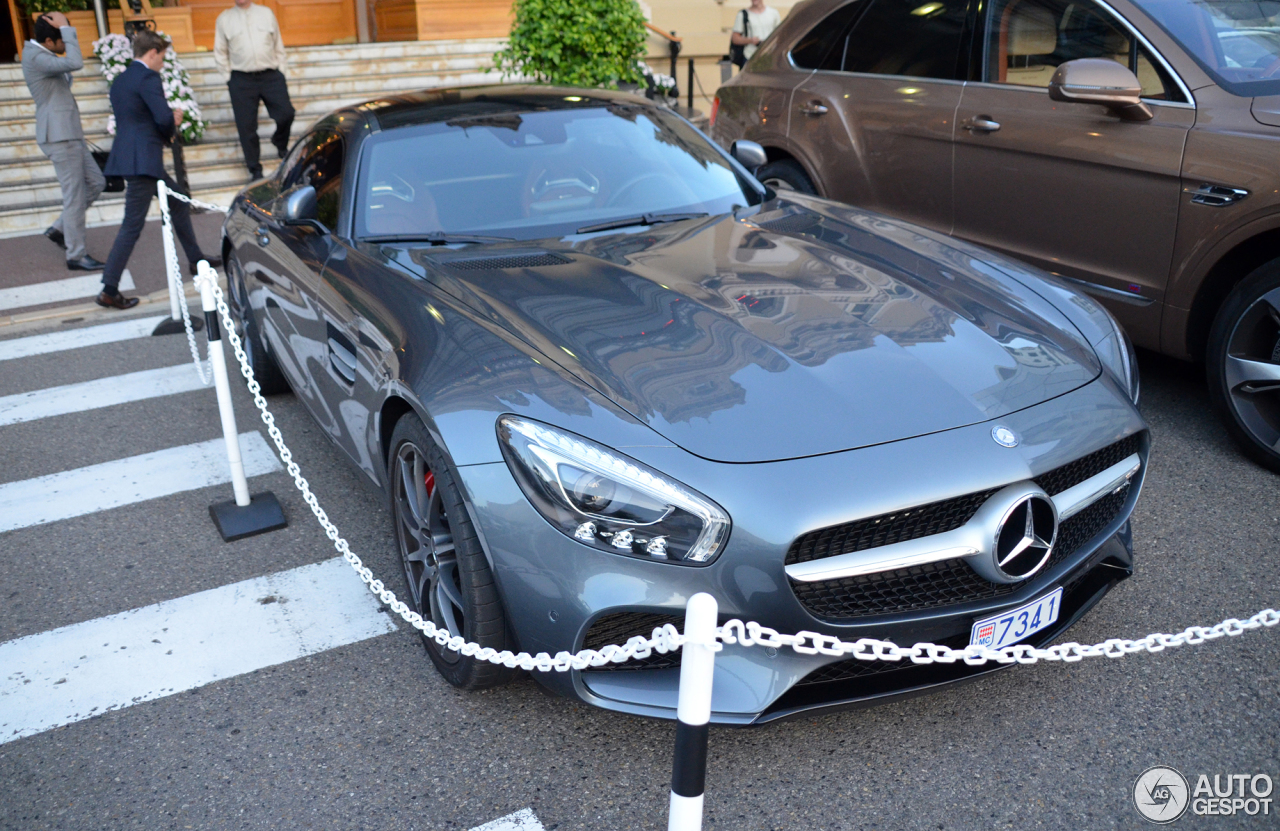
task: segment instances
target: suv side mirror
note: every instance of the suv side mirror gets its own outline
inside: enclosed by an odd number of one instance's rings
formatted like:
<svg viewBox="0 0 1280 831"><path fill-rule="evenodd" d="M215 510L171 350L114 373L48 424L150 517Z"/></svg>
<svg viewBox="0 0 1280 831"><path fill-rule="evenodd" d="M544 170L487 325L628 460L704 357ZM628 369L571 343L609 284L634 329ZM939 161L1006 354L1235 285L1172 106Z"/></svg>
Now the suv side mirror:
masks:
<svg viewBox="0 0 1280 831"><path fill-rule="evenodd" d="M314 187L307 185L292 190L285 196L283 224L293 226L303 225L312 227L318 231L327 234L328 230L318 219L318 201L316 192Z"/></svg>
<svg viewBox="0 0 1280 831"><path fill-rule="evenodd" d="M1107 107L1124 121L1150 121L1154 115L1150 107L1141 100L1141 84L1136 76L1127 68L1109 59L1084 58L1065 62L1059 66L1050 80L1048 90L1051 100L1074 103L1099 104Z"/></svg>
<svg viewBox="0 0 1280 831"><path fill-rule="evenodd" d="M745 167L754 174L756 170L767 162L766 152L760 144L746 140L737 140L731 145L730 154Z"/></svg>

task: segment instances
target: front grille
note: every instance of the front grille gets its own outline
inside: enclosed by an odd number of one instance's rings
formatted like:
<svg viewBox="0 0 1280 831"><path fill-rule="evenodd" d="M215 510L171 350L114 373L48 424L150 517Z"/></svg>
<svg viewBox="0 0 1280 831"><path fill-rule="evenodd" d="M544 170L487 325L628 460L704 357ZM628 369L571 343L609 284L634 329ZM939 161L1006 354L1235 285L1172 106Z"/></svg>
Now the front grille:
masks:
<svg viewBox="0 0 1280 831"><path fill-rule="evenodd" d="M684 619L682 615L639 612L606 614L595 621L588 630L584 639L583 648L598 649L609 644L622 645L632 637L639 636L649 638L653 630L669 623L674 624L678 630L683 631ZM680 666L680 652L662 654L655 651L649 657L620 663L611 663L601 667L593 667L590 671L603 671L670 668Z"/></svg>
<svg viewBox="0 0 1280 831"><path fill-rule="evenodd" d="M806 533L795 540L789 550L785 562L789 565L887 545L950 531L962 526L970 520L981 506L995 491L989 490L882 515Z"/></svg>
<svg viewBox="0 0 1280 831"><path fill-rule="evenodd" d="M962 559L953 559L902 569L816 582L791 581L794 592L804 607L816 617L833 622L846 622L858 618L933 609L970 602L991 600L1024 588L1027 583L999 584L990 582L978 575ZM1117 493L1104 497L1061 524L1050 560L1042 571L1046 573L1093 539L1120 514L1128 495L1127 485Z"/></svg>
<svg viewBox="0 0 1280 831"><path fill-rule="evenodd" d="M565 264L573 262L570 258L550 253L541 253L477 258L457 259L450 260L445 263L448 267L459 270L498 270L520 268L534 268Z"/></svg>
<svg viewBox="0 0 1280 831"><path fill-rule="evenodd" d="M1140 434L1134 434L1100 450L1041 475L1034 480L1047 494L1056 495L1082 482L1138 452L1140 444Z"/></svg>

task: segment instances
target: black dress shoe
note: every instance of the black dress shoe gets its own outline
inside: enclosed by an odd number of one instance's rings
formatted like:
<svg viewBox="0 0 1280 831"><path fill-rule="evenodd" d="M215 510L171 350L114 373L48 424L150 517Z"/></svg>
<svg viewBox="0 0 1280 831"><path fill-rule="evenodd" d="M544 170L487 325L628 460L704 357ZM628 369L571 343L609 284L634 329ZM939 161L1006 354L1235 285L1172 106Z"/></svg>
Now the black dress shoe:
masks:
<svg viewBox="0 0 1280 831"><path fill-rule="evenodd" d="M124 310L132 308L138 305L140 301L135 297L126 297L122 294L118 293L114 295L110 295L103 291L96 297L95 301L99 306Z"/></svg>
<svg viewBox="0 0 1280 831"><path fill-rule="evenodd" d="M49 227L44 233L45 236L56 245L64 249L66 248L64 233L53 227Z"/></svg>
<svg viewBox="0 0 1280 831"><path fill-rule="evenodd" d="M88 254L78 259L74 260L67 260L67 266L69 270L100 271L104 269L106 264L97 260Z"/></svg>
<svg viewBox="0 0 1280 831"><path fill-rule="evenodd" d="M263 178L263 170L260 166L259 168L250 169L249 174L250 172L251 181L255 181Z"/></svg>
<svg viewBox="0 0 1280 831"><path fill-rule="evenodd" d="M202 257L212 268L216 269L222 266L223 262L222 258L219 256L214 256L210 257ZM198 275L198 261L195 263L189 263L189 272L193 277Z"/></svg>
<svg viewBox="0 0 1280 831"><path fill-rule="evenodd" d="M284 145L275 145L278 152L278 157L282 160L286 157L288 150L288 144Z"/></svg>

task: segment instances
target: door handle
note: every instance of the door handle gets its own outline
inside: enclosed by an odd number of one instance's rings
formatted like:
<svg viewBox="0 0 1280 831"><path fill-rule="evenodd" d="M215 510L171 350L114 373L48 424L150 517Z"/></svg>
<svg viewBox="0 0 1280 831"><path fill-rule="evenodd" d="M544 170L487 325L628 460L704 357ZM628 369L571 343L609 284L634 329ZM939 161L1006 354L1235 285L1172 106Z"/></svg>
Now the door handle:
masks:
<svg viewBox="0 0 1280 831"><path fill-rule="evenodd" d="M998 131L1001 127L1000 123L993 120L988 116L983 115L970 118L963 123L963 128L972 132L993 132Z"/></svg>
<svg viewBox="0 0 1280 831"><path fill-rule="evenodd" d="M829 111L827 106L823 105L820 101L814 100L806 102L800 106L800 110L807 115L813 116L817 116L825 114Z"/></svg>

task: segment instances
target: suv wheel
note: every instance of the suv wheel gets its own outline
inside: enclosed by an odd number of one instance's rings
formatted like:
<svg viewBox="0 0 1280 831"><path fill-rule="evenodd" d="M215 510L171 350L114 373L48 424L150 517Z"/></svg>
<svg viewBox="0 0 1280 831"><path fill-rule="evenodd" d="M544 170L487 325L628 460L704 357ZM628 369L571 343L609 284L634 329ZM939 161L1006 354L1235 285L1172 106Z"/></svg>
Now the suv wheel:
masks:
<svg viewBox="0 0 1280 831"><path fill-rule="evenodd" d="M795 191L806 194L813 195L817 194L816 188L801 165L793 159L785 159L764 164L756 172L757 179L767 186L776 191Z"/></svg>
<svg viewBox="0 0 1280 831"><path fill-rule="evenodd" d="M1223 416L1232 435L1248 456L1263 466L1280 473L1280 258L1258 268L1233 289L1216 316L1209 338L1206 359L1211 397Z"/></svg>

